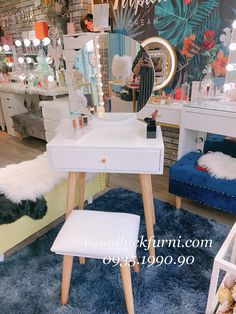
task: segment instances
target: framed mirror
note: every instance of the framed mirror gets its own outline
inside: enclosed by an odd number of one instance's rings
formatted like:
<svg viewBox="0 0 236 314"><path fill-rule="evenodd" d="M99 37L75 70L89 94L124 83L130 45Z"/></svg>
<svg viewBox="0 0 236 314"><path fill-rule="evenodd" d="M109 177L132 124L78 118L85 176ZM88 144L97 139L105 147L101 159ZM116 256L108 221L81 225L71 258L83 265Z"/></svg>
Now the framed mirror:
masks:
<svg viewBox="0 0 236 314"><path fill-rule="evenodd" d="M175 50L171 44L168 41L161 37L150 37L142 42L142 46L143 46L150 56L153 63L155 76L155 80L154 84L153 91L162 89L166 87L171 83L174 78L176 72L177 66L177 58Z"/></svg>
<svg viewBox="0 0 236 314"><path fill-rule="evenodd" d="M81 94L85 97L86 108L90 111L94 111L98 117L104 117L106 113L130 113L137 112L143 108L148 101L153 91L154 79L154 69L152 60L145 48L140 43L129 37L115 33L104 33L96 36L90 40L77 52L74 63L75 75L75 86L79 89Z"/></svg>

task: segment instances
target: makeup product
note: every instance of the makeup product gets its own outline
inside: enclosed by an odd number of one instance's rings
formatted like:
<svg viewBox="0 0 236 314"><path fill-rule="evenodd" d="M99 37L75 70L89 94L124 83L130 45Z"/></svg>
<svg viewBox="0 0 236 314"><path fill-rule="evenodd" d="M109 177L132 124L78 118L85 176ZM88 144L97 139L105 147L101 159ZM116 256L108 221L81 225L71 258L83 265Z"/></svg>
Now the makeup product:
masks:
<svg viewBox="0 0 236 314"><path fill-rule="evenodd" d="M82 116L80 116L79 119L79 124L80 128L83 128L84 126L84 121Z"/></svg>

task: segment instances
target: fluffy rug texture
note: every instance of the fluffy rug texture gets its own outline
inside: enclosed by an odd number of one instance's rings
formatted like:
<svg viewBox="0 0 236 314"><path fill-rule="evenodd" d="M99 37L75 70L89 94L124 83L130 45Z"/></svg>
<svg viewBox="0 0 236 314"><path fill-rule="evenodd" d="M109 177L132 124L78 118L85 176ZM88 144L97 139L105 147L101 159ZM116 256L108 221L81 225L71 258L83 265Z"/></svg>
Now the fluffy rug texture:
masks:
<svg viewBox="0 0 236 314"><path fill-rule="evenodd" d="M0 194L0 225L4 224L8 224L13 222L26 215L32 218L33 219L41 219L46 215L47 211L47 204L46 200L42 197L43 198L37 198L36 201L24 200L17 204L12 202L8 199L6 198L4 194Z"/></svg>
<svg viewBox="0 0 236 314"><path fill-rule="evenodd" d="M48 165L47 153L46 152L29 161L24 161L18 164L12 164L0 169L0 193L3 193L10 200L15 203L19 203L23 200L27 200L36 201L36 199L42 197L49 192L67 176L67 173L63 172L59 172L51 170Z"/></svg>
<svg viewBox="0 0 236 314"><path fill-rule="evenodd" d="M21 314L25 313L30 314L40 313L55 314L122 314L126 313L123 290L120 275L119 268L106 265L100 260L87 259L85 265L81 266L76 258L74 262L69 302L66 306L60 306L61 273L62 257L50 252L50 248L60 228L60 226L46 234L32 244L13 255L0 264L0 305L1 313ZM156 255L164 257L170 255L175 259L179 256L194 256L195 262L191 265L184 265L178 268L175 264L148 267L146 262L142 267L139 273L132 273L133 292L136 311L137 314L203 314L205 311L213 260L229 231L229 227L219 224L214 221L195 215L184 210L176 210L170 204L155 200L155 207L157 223L155 227L155 239L177 239L180 235L183 240L190 239L212 239L212 248L177 248L165 247L156 249ZM108 192L94 201L87 209L96 210L134 213L141 216L140 237L146 234L142 198L140 194L122 189L117 189ZM142 248L138 248L139 260L148 253Z"/></svg>
<svg viewBox="0 0 236 314"><path fill-rule="evenodd" d="M210 175L211 175L219 179L221 179L236 180L236 158L234 158L221 152L209 152L201 157L198 161L198 165L202 167L206 168Z"/></svg>

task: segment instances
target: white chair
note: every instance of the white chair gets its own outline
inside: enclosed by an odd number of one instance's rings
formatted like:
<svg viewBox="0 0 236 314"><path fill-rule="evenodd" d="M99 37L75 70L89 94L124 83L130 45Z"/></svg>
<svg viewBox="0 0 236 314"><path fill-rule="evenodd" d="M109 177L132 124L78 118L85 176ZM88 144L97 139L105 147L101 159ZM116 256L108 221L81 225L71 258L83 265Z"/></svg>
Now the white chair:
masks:
<svg viewBox="0 0 236 314"><path fill-rule="evenodd" d="M134 314L134 308L130 266L131 261L135 271L139 272L139 267L136 256L136 252L140 220L139 216L131 214L94 211L86 210L73 210L65 222L53 244L51 250L57 254L64 255L63 264L61 299L62 304L67 304L68 300L73 259L74 256L102 259L107 258L115 258L119 261L122 279L126 302L127 310L129 314Z"/></svg>

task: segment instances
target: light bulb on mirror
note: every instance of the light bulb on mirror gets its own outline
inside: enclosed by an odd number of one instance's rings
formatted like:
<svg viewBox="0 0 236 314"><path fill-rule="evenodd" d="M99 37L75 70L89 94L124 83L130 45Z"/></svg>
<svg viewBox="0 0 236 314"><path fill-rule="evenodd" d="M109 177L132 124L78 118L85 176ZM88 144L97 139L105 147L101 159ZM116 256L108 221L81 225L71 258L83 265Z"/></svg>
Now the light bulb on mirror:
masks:
<svg viewBox="0 0 236 314"><path fill-rule="evenodd" d="M45 37L42 41L43 46L48 46L50 44L51 40L47 37Z"/></svg>
<svg viewBox="0 0 236 314"><path fill-rule="evenodd" d="M29 64L33 63L33 59L29 57L27 57L26 60L27 63Z"/></svg>
<svg viewBox="0 0 236 314"><path fill-rule="evenodd" d="M51 57L46 57L46 60L47 64L52 64L53 61Z"/></svg>
<svg viewBox="0 0 236 314"><path fill-rule="evenodd" d="M4 51L8 52L9 50L10 52L10 46L6 44L3 46Z"/></svg>
<svg viewBox="0 0 236 314"><path fill-rule="evenodd" d="M16 40L15 43L15 44L17 47L21 47L22 46L22 42L20 40Z"/></svg>
<svg viewBox="0 0 236 314"><path fill-rule="evenodd" d="M235 71L236 69L236 64L229 64L226 66L226 70L230 72L233 71Z"/></svg>
<svg viewBox="0 0 236 314"><path fill-rule="evenodd" d="M23 64L24 62L24 58L23 57L19 57L18 59L18 63Z"/></svg>
<svg viewBox="0 0 236 314"><path fill-rule="evenodd" d="M229 50L232 51L236 51L236 43L231 43L229 47Z"/></svg>
<svg viewBox="0 0 236 314"><path fill-rule="evenodd" d="M233 28L236 29L236 21L235 19L232 25Z"/></svg>
<svg viewBox="0 0 236 314"><path fill-rule="evenodd" d="M224 86L223 87L225 92L230 91L235 88L235 84L231 82L232 83L228 83L224 84Z"/></svg>
<svg viewBox="0 0 236 314"><path fill-rule="evenodd" d="M33 40L33 45L36 47L40 45L40 40L36 38Z"/></svg>
<svg viewBox="0 0 236 314"><path fill-rule="evenodd" d="M99 43L98 45L97 43L96 48L98 48L99 50L100 46Z"/></svg>
<svg viewBox="0 0 236 314"><path fill-rule="evenodd" d="M50 75L48 77L48 81L51 83L55 82L54 81L54 76Z"/></svg>
<svg viewBox="0 0 236 314"><path fill-rule="evenodd" d="M32 42L28 39L25 39L24 42L24 46L26 47L30 47L31 43Z"/></svg>

